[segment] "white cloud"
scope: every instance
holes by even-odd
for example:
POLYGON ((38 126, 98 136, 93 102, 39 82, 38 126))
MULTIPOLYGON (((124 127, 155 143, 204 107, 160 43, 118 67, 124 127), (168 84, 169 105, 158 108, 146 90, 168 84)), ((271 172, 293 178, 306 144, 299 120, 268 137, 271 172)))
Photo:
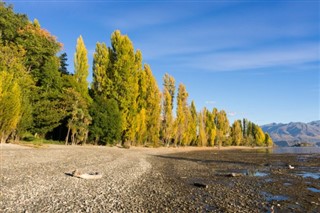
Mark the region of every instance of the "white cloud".
POLYGON ((238 114, 235 112, 227 112, 227 115, 232 117, 238 114))
POLYGON ((205 101, 206 104, 212 105, 216 104, 216 102, 211 100, 205 101))
POLYGON ((284 47, 263 48, 256 50, 231 51, 220 53, 216 53, 205 55, 199 55, 191 61, 186 58, 185 66, 204 70, 213 71, 230 71, 250 69, 263 68, 273 67, 278 66, 286 66, 299 65, 310 62, 315 61, 319 61, 319 48, 317 43, 310 44, 300 45, 295 45, 284 47))

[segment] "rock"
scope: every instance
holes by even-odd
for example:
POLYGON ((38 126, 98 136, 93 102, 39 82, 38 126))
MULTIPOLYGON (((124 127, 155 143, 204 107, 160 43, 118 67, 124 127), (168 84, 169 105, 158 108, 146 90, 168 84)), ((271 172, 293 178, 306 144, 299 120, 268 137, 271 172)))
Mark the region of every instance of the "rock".
POLYGON ((126 141, 125 143, 124 141, 123 148, 128 149, 129 149, 131 145, 129 141, 126 141))
POLYGON ((208 188, 208 185, 204 184, 205 183, 194 182, 193 185, 197 187, 204 188, 208 188))
POLYGON ((226 175, 228 177, 240 177, 245 175, 241 173, 231 173, 226 175))

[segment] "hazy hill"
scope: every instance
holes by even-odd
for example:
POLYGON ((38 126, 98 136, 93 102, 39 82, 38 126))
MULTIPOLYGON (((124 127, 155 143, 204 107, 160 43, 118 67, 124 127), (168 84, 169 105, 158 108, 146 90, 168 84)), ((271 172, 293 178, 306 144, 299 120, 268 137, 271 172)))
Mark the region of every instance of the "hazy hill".
POLYGON ((296 122, 292 122, 287 124, 277 123, 273 123, 265 125, 262 126, 263 131, 268 132, 272 138, 275 143, 280 146, 290 146, 303 142, 314 143, 319 146, 320 146, 320 120, 316 120, 318 121, 313 121, 309 123, 296 122))

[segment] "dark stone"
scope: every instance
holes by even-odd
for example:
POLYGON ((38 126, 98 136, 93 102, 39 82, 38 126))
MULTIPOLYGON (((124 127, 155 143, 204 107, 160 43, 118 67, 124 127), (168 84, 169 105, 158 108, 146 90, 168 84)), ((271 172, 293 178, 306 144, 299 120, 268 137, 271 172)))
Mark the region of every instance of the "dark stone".
POLYGON ((208 185, 204 184, 205 183, 194 182, 193 185, 197 187, 204 188, 208 188, 208 185))

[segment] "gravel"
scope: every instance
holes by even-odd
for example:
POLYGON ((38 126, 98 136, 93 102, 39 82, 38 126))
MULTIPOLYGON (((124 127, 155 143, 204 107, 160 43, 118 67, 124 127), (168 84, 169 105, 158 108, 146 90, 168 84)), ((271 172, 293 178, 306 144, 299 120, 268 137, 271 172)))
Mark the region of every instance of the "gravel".
POLYGON ((52 145, 42 148, 30 148, 22 146, 7 144, 1 144, 0 148, 1 170, 0 184, 1 188, 0 201, 0 212, 270 212, 272 207, 277 212, 295 211, 300 212, 320 212, 320 194, 309 190, 308 187, 320 189, 320 179, 307 178, 297 175, 301 170, 315 172, 319 171, 320 165, 320 155, 268 155, 264 153, 250 152, 244 152, 237 150, 227 150, 221 151, 205 149, 201 151, 191 148, 156 148, 158 149, 132 147, 128 149, 113 147, 85 146, 68 146, 52 145), (86 180, 67 175, 76 169, 85 172, 98 172, 103 174, 102 179, 86 180), (241 172, 245 169, 260 170, 268 175, 260 177, 245 175, 237 177, 226 177, 232 173, 241 172), (295 166, 294 171, 286 168, 289 163, 295 166), (196 187, 195 183, 203 184, 207 187, 196 187))

